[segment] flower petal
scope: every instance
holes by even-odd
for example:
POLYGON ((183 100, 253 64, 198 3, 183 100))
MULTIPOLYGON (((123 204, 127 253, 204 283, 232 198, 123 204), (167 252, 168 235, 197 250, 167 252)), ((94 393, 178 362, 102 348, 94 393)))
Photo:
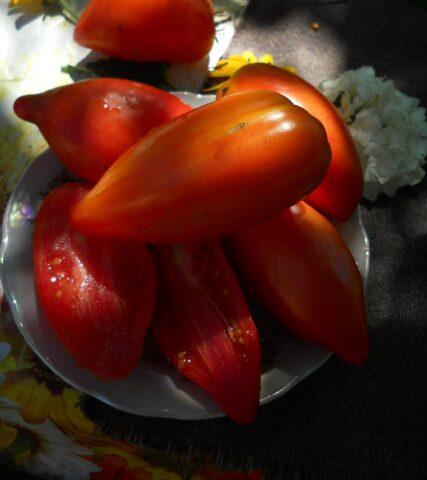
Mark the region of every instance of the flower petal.
POLYGON ((392 197, 401 186, 418 184, 426 173, 422 167, 427 153, 427 123, 425 119, 425 109, 419 106, 419 100, 409 97, 396 89, 391 81, 376 77, 372 67, 364 67, 354 71, 348 71, 338 78, 325 81, 318 87, 331 101, 338 105, 338 109, 344 121, 348 124, 361 156, 364 169, 364 197, 374 201, 379 193, 385 193, 392 197))

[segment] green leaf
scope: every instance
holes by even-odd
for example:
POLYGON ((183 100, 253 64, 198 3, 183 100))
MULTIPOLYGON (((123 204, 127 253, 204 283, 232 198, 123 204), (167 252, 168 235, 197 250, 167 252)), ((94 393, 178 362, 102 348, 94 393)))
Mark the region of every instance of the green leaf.
POLYGON ((83 65, 75 65, 77 66, 69 65, 61 67, 61 72, 64 73, 69 74, 74 81, 78 81, 98 77, 92 70, 83 65))

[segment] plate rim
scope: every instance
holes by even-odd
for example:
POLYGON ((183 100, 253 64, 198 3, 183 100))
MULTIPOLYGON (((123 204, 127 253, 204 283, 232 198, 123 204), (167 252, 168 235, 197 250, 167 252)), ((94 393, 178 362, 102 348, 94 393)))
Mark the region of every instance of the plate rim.
MULTIPOLYGON (((16 184, 9 197, 4 212, 2 222, 0 253, 0 278, 3 288, 4 297, 9 303, 14 323, 28 345, 41 361, 63 381, 77 390, 86 394, 106 404, 111 407, 134 415, 182 420, 206 420, 216 418, 225 417, 224 413, 220 410, 216 412, 201 412, 189 413, 169 408, 165 409, 140 407, 132 409, 115 401, 111 401, 108 397, 90 388, 83 388, 65 375, 57 370, 54 364, 38 347, 25 326, 19 319, 20 318, 18 303, 8 283, 5 268, 5 259, 9 244, 9 233, 8 220, 17 195, 27 173, 31 168, 35 160, 52 149, 47 148, 26 167, 16 184)), ((296 376, 287 384, 272 393, 260 398, 259 406, 264 405, 285 394, 303 380, 312 374, 327 362, 334 353, 326 350, 323 358, 302 374, 296 376)), ((362 233, 364 244, 363 249, 365 253, 364 272, 362 276, 365 289, 369 275, 370 265, 370 244, 368 235, 362 218, 360 204, 358 204, 356 214, 356 218, 362 233)), ((199 98, 214 97, 213 95, 206 95, 180 91, 173 93, 180 98, 192 96, 199 98)))

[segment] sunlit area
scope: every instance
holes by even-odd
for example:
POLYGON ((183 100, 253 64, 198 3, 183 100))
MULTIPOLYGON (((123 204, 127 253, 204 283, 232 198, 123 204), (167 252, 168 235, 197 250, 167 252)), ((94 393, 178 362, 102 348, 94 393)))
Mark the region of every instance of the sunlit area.
POLYGON ((426 1, 279 0, 0 0, 0 479, 53 480, 353 480, 426 478, 424 413, 427 240, 426 1))

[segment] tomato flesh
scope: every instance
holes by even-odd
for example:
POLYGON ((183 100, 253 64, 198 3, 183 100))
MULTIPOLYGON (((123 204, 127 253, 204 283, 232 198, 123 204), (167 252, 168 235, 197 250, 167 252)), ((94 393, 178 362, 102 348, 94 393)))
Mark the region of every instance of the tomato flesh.
POLYGON ((159 301, 157 305, 155 318, 152 325, 152 331, 156 341, 162 351, 172 362, 179 372, 207 391, 229 417, 238 423, 248 423, 254 420, 258 408, 260 387, 260 349, 258 333, 235 275, 225 257, 219 242, 215 240, 193 243, 158 246, 153 249, 160 279, 159 301))
POLYGON ((277 216, 259 225, 245 229, 229 238, 229 242, 237 269, 245 285, 276 318, 297 335, 310 342, 321 345, 331 350, 350 363, 361 364, 366 360, 368 353, 368 338, 362 280, 356 265, 347 247, 334 227, 328 220, 306 203, 301 202, 277 216))
POLYGON ((68 184, 55 189, 44 201, 36 219, 33 247, 36 289, 43 310, 53 329, 64 346, 82 367, 90 370, 102 379, 117 379, 125 377, 136 365, 141 355, 145 336, 152 316, 156 295, 156 276, 154 264, 145 246, 131 242, 87 237, 76 231, 70 225, 70 213, 77 203, 87 194, 88 188, 77 184, 68 184))

